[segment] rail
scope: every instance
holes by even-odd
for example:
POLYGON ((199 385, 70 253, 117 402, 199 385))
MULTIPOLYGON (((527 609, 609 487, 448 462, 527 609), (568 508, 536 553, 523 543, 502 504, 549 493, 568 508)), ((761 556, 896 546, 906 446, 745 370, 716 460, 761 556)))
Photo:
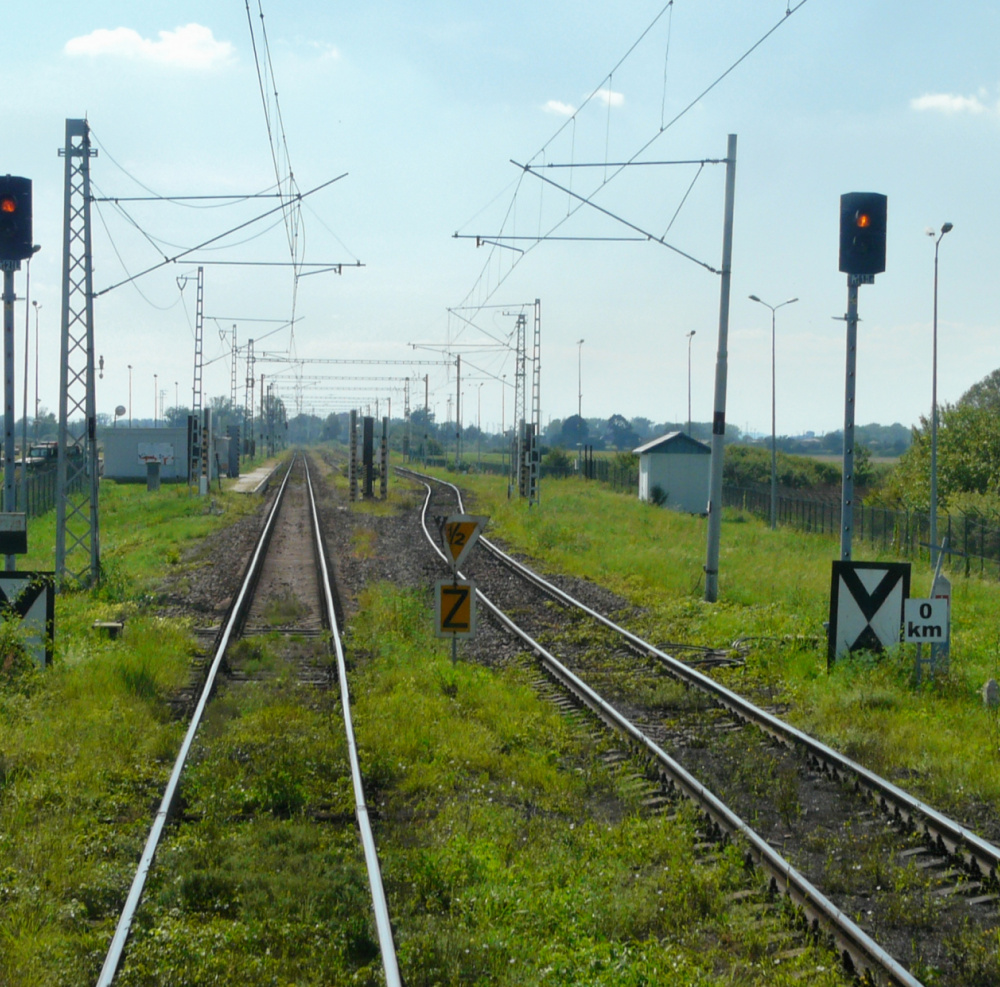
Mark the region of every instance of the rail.
POLYGON ((156 814, 98 980, 97 987, 110 987, 117 972, 139 903, 167 821, 172 810, 183 771, 230 640, 245 617, 274 526, 291 471, 290 464, 267 518, 261 537, 256 546, 239 592, 225 620, 201 694, 166 786, 159 808, 156 814))
POLYGON ((387 904, 375 842, 364 794, 363 782, 352 719, 344 651, 338 628, 328 562, 322 536, 309 468, 306 462, 307 486, 320 574, 323 588, 327 624, 331 632, 336 654, 337 669, 355 802, 355 813, 361 837, 373 900, 373 906, 387 987, 402 987, 387 904))
MULTIPOLYGON (((714 700, 738 717, 753 723, 785 744, 799 746, 813 758, 855 778, 900 816, 923 827, 924 834, 950 853, 963 857, 970 870, 989 877, 995 884, 1000 863, 1000 849, 850 759, 725 688, 697 670, 677 660, 592 609, 510 557, 484 536, 479 542, 550 595, 579 610, 625 638, 630 644, 660 661, 674 677, 712 696, 714 700)), ((856 966, 867 961, 874 963, 900 985, 916 985, 920 983, 887 954, 774 851, 739 820, 729 818, 728 809, 700 796, 705 790, 653 742, 602 699, 517 626, 478 590, 477 595, 496 618, 520 638, 601 717, 614 724, 661 762, 685 793, 699 802, 722 826, 746 835, 763 865, 800 905, 843 931, 840 942, 856 966)), ((461 493, 454 484, 434 479, 453 490, 462 511, 461 493)), ((424 516, 425 535, 442 558, 448 561, 429 533, 424 516)), ((430 497, 429 477, 417 476, 428 491, 424 512, 425 516, 430 497)))
MULTIPOLYGON (((268 515, 239 591, 225 619, 201 694, 162 797, 97 983, 97 987, 110 987, 118 970, 154 858, 173 807, 182 774, 229 643, 244 623, 262 567, 295 460, 293 455, 268 515)), ((307 461, 305 467, 318 569, 323 587, 326 621, 334 643, 357 818, 366 864, 387 987, 402 987, 391 929, 386 898, 363 790, 362 778, 350 709, 344 653, 337 624, 329 567, 321 532, 311 478, 307 461)))

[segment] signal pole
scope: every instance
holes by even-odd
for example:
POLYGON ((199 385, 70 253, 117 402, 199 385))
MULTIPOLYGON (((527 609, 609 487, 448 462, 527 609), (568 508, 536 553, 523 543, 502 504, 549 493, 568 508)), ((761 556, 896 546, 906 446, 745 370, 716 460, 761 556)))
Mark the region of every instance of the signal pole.
POLYGON ((854 445, 858 303, 858 287, 855 276, 848 275, 847 338, 846 347, 845 412, 843 446, 841 529, 841 561, 851 561, 852 550, 854 479, 854 445))
POLYGON ((887 203, 887 196, 877 193, 855 193, 842 194, 840 205, 840 237, 839 270, 848 275, 847 339, 841 523, 841 561, 850 561, 852 552, 854 481, 854 442, 858 305, 858 287, 862 284, 874 284, 875 275, 885 271, 887 203))

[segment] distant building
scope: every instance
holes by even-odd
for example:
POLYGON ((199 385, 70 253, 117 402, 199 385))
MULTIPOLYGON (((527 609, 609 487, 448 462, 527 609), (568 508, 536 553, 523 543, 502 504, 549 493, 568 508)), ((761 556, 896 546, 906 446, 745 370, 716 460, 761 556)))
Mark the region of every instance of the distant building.
MULTIPOLYGON (((104 452, 104 477, 118 481, 146 481, 149 463, 158 464, 159 478, 165 482, 187 481, 189 465, 188 431, 186 427, 145 428, 113 428, 104 430, 102 437, 104 452)), ((211 464, 211 476, 214 481, 221 471, 224 476, 229 468, 229 437, 216 436, 213 440, 214 460, 211 464)))
POLYGON ((186 427, 168 427, 164 428, 115 428, 105 430, 102 437, 104 448, 104 477, 120 481, 146 481, 148 463, 159 464, 160 478, 165 481, 187 480, 188 432, 186 427))
POLYGON ((682 432, 677 431, 661 436, 633 450, 639 458, 639 499, 643 501, 657 501, 656 490, 665 496, 664 505, 678 511, 699 514, 706 514, 709 497, 711 447, 682 432))

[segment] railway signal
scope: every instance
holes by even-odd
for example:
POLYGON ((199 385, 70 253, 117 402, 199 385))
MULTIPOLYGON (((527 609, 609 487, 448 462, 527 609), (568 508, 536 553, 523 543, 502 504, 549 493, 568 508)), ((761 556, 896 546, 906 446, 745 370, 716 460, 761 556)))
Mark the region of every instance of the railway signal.
POLYGON ((887 210, 887 196, 878 193, 854 192, 841 195, 839 270, 850 275, 873 275, 885 272, 887 210))
POLYGON ((0 177, 0 262, 19 262, 32 256, 34 249, 32 243, 32 183, 30 179, 8 175, 0 177))
POLYGON ((844 320, 847 325, 847 344, 841 524, 841 561, 850 561, 852 549, 854 481, 854 442, 858 305, 858 289, 861 284, 874 284, 874 275, 885 271, 887 197, 881 193, 854 192, 841 195, 840 202, 840 271, 847 273, 848 305, 844 320))
MULTIPOLYGON (((0 177, 0 267, 3 273, 4 422, 3 457, 4 515, 12 515, 16 499, 14 456, 14 303, 16 299, 14 288, 14 273, 20 269, 22 261, 33 255, 31 214, 32 200, 32 184, 30 179, 8 175, 0 177)), ((14 552, 26 552, 26 546, 22 548, 24 519, 22 514, 19 520, 13 516, 7 519, 9 523, 0 539, 0 549, 3 553, 5 572, 15 571, 14 552)))

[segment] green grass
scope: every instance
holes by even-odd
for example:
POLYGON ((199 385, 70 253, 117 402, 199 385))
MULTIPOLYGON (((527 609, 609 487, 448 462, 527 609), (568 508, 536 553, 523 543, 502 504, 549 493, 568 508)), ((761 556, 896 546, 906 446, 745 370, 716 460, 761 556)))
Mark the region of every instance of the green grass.
MULTIPOLYGON (((151 495, 141 485, 101 485, 101 539, 106 580, 98 589, 57 594, 53 666, 43 672, 14 661, 0 666, 0 986, 23 987, 94 982, 184 729, 172 718, 165 699, 188 681, 193 644, 189 628, 183 621, 158 619, 151 610, 165 572, 201 563, 187 559, 204 535, 244 515, 253 505, 238 495, 213 495, 214 507, 180 487, 166 487, 151 495), (95 619, 126 619, 124 636, 114 642, 91 629, 95 619)), ((29 521, 29 556, 18 560, 19 569, 53 569, 54 514, 29 521)))

